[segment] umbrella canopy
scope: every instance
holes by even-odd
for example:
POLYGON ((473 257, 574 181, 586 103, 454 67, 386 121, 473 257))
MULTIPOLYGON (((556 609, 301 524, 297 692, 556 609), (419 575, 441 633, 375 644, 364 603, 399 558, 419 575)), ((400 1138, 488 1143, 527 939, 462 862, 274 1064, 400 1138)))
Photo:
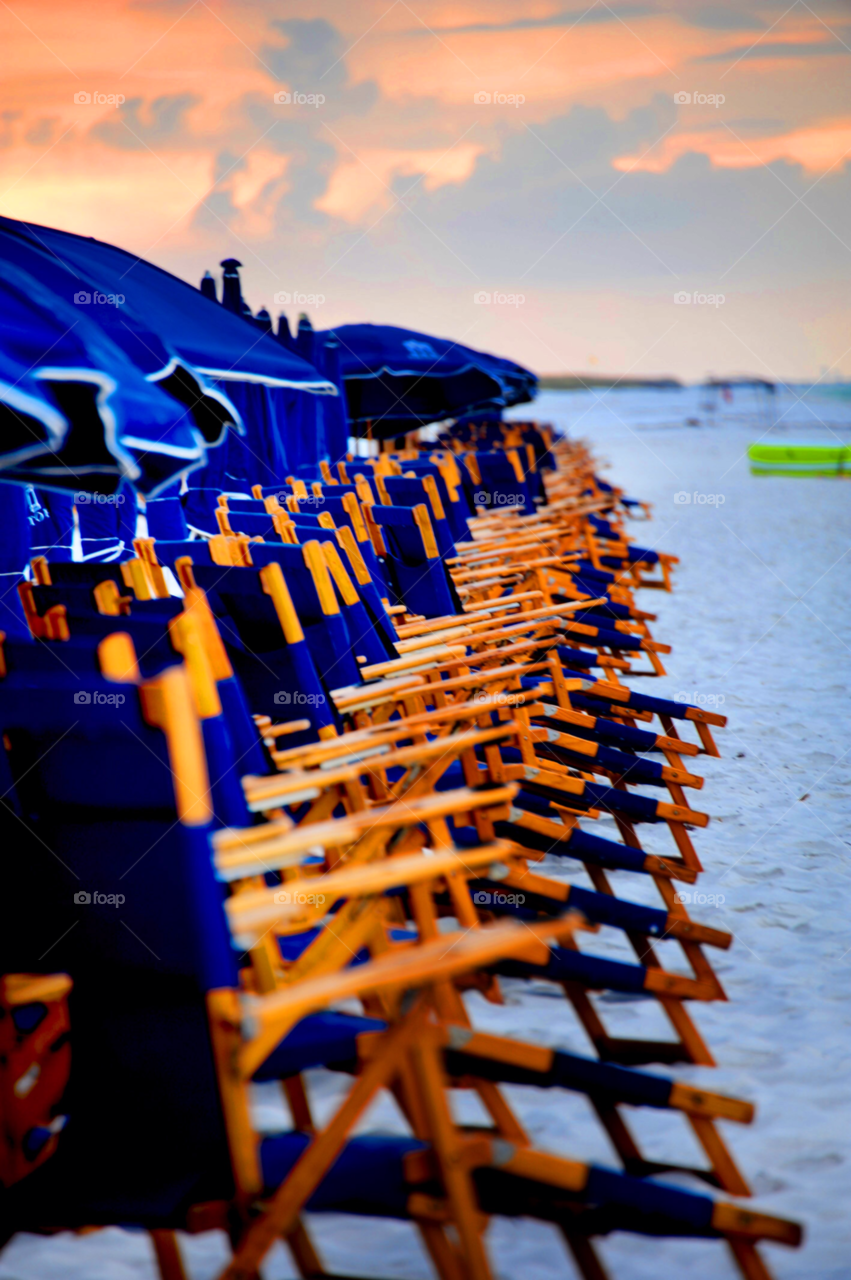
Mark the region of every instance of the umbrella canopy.
MULTIPOLYGON (((184 281, 126 251, 100 241, 49 228, 0 218, 0 238, 6 247, 0 253, 40 252, 76 281, 74 292, 92 295, 86 308, 119 316, 117 327, 129 322, 127 342, 131 342, 134 321, 159 336, 162 348, 195 372, 222 382, 253 382, 272 387, 290 387, 322 394, 336 394, 335 388, 310 365, 274 339, 184 281), (113 299, 112 305, 94 302, 95 290, 100 298, 113 299)), ((144 342, 135 344, 131 358, 145 369, 144 342)), ((149 364, 161 361, 148 353, 149 364)))
MULTIPOLYGON (((212 277, 202 291, 115 246, 48 228, 0 218, 0 276, 6 266, 23 268, 68 303, 77 314, 94 320, 148 380, 181 402, 208 444, 219 443, 228 425, 236 425, 238 434, 228 432, 226 446, 212 454, 204 471, 193 477, 193 483, 219 483, 225 488, 282 482, 295 463, 322 450, 323 420, 320 405, 339 396, 333 383, 253 321, 218 304, 212 277)), ((236 260, 226 260, 237 289, 236 260)))
POLYGON ((0 274, 10 278, 15 269, 22 271, 72 308, 75 317, 94 322, 148 381, 158 383, 161 389, 181 402, 189 412, 192 421, 209 444, 218 443, 228 425, 240 426, 240 416, 228 397, 192 368, 160 334, 114 294, 104 292, 101 286, 36 244, 9 233, 0 225, 0 274))
POLYGON ((0 446, 0 479, 22 481, 52 488, 112 493, 125 478, 145 493, 152 493, 205 461, 204 441, 184 405, 145 376, 94 320, 7 260, 0 269, 0 393, 5 431, 0 446))
POLYGON ((473 351, 451 341, 391 326, 361 324, 343 326, 316 334, 321 342, 333 336, 339 344, 340 368, 345 387, 349 421, 356 434, 361 434, 368 421, 376 437, 392 435, 454 415, 472 406, 484 404, 504 405, 504 389, 495 366, 490 366, 473 351))
POLYGON ((531 401, 537 393, 538 380, 536 375, 522 366, 508 359, 468 348, 471 357, 496 377, 502 388, 504 401, 506 407, 531 401))

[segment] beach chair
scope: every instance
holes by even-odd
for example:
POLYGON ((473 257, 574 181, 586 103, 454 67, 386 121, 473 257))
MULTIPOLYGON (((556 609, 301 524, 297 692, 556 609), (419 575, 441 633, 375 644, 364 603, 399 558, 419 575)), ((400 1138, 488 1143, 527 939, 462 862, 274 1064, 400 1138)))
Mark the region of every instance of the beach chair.
MULTIPOLYGON (((536 803, 535 802, 534 800, 530 800, 529 796, 526 797, 527 801, 527 805, 532 804, 536 803)), ((620 807, 623 808, 623 802, 620 807)), ((609 763, 613 763, 610 760, 609 761, 609 763)), ((582 746, 582 744, 578 744, 578 745, 582 746)), ((534 759, 534 756, 532 756, 532 759, 534 759)), ((576 743, 572 745, 577 745, 576 743)))
POLYGON ((412 509, 424 503, 427 507, 433 532, 441 558, 445 558, 455 554, 454 535, 437 483, 439 476, 427 474, 420 477, 412 476, 376 476, 376 482, 383 504, 404 507, 412 509))
POLYGON ((591 562, 594 568, 601 570, 613 569, 621 576, 629 573, 637 587, 671 589, 671 569, 678 561, 678 557, 646 548, 635 546, 626 541, 623 530, 601 516, 588 513, 584 534, 591 562), (645 576, 642 571, 650 571, 657 566, 661 572, 661 580, 645 576))
MULTIPOLYGON (((429 1193, 435 1173, 428 1160, 413 1170, 399 1163, 412 1151, 428 1150, 423 1140, 350 1143, 336 1183, 319 1182, 347 1135, 347 1114, 333 1126, 333 1135, 283 1134, 261 1141, 244 1126, 247 1058, 269 1034, 268 1003, 256 1008, 263 1031, 247 1041, 236 1081, 227 1045, 233 1043, 232 1012, 237 993, 232 955, 215 923, 222 904, 201 854, 207 819, 199 735, 191 737, 192 703, 185 677, 170 671, 141 691, 148 717, 165 725, 168 750, 159 747, 151 725, 134 714, 132 694, 125 709, 132 735, 147 733, 147 747, 134 748, 145 778, 119 778, 124 799, 101 785, 95 806, 110 813, 109 831, 75 816, 96 798, 92 790, 69 791, 63 779, 70 756, 26 784, 27 810, 60 850, 108 886, 115 875, 116 821, 122 825, 121 853, 133 863, 139 796, 146 796, 145 841, 157 833, 153 815, 164 812, 165 791, 150 785, 159 773, 140 762, 154 749, 161 775, 176 786, 177 828, 172 820, 153 849, 131 866, 159 896, 165 891, 170 910, 153 914, 141 888, 123 935, 106 916, 110 902, 65 947, 80 976, 80 1016, 87 1033, 75 1120, 86 1124, 87 1148, 69 1147, 52 1181, 40 1183, 38 1197, 16 1199, 15 1224, 56 1223, 132 1221, 161 1231, 161 1257, 170 1226, 226 1223, 229 1204, 246 1207, 265 1187, 271 1197, 279 1178, 295 1168, 306 1147, 314 1151, 307 1165, 301 1164, 296 1182, 302 1188, 308 1168, 319 1174, 307 1189, 311 1207, 353 1207, 381 1212, 400 1204, 400 1192, 410 1179, 410 1195, 401 1196, 403 1213, 420 1211, 435 1254, 442 1250, 423 1205, 410 1199, 419 1186, 429 1193), (133 1121, 122 1126, 119 1148, 95 1119, 116 1089, 116 1079, 136 1081, 133 1121), (200 1011, 205 989, 212 1019, 212 1041, 224 1106, 221 1113, 213 1091, 200 1011), (222 1158, 222 1124, 210 1120, 222 1115, 232 1154, 236 1196, 222 1158), (174 906, 181 905, 192 928, 173 929, 174 906), (107 1157, 112 1186, 106 1186, 99 1161, 107 1157), (179 1101, 179 1111, 163 1106, 165 1099, 179 1101), (137 1075, 141 1045, 145 1075, 137 1075), (124 1171, 116 1198, 115 1174, 124 1171), (146 1188, 139 1187, 139 1171, 144 1168, 146 1188), (375 1181, 380 1169, 395 1176, 375 1181), (62 1214, 54 1215, 61 1188, 62 1214), (109 970, 97 960, 109 953, 109 970), (172 1017, 162 1021, 162 1001, 172 1017), (320 1150, 331 1157, 323 1169, 320 1150)), ((533 954, 542 927, 515 929, 511 937, 501 925, 486 938, 461 941, 447 964, 445 942, 439 942, 440 956, 416 955, 416 973, 441 980, 505 953, 533 954)), ((14 696, 3 690, 1 714, 12 735, 14 763, 23 762, 48 726, 45 705, 29 717, 23 738, 14 696)), ((271 1210, 245 1229, 232 1266, 238 1268, 263 1242, 259 1222, 276 1231, 281 1208, 294 1203, 291 1180, 286 1194, 270 1202, 271 1210)), ((448 1185, 448 1209, 473 1257, 480 1257, 464 1184, 455 1179, 448 1185)), ((360 1101, 394 1073, 395 1056, 374 1052, 355 1086, 360 1101)), ((553 1181, 553 1163, 536 1163, 523 1153, 507 1167, 508 1174, 536 1172, 553 1181)), ((286 1217, 282 1230, 304 1260, 309 1254, 300 1221, 286 1217)), ((396 990, 410 986, 412 969, 398 970, 407 957, 394 957, 395 971, 378 979, 396 990)), ((443 1131, 430 1144, 444 1160, 461 1135, 443 1131)), ((103 760, 116 744, 113 719, 98 746, 103 760)), ((443 1092, 430 1085, 426 1097, 439 1109, 443 1092)), ((53 874, 64 884, 69 878, 61 867, 53 874)), ((565 924, 548 927, 562 937, 565 924)), ((280 992, 256 1000, 280 1000, 280 992)), ((300 999, 311 994, 299 985, 300 999)))
MULTIPOLYGON (((218 1005, 220 1064, 239 1061, 244 1078, 285 1030, 343 996, 369 997, 371 1003, 393 996, 387 1033, 369 1029, 359 1037, 366 1061, 344 1103, 326 1125, 312 1126, 301 1143, 292 1143, 292 1161, 278 1191, 268 1201, 265 1214, 248 1226, 223 1277, 251 1275, 278 1234, 292 1239, 302 1206, 333 1207, 321 1197, 322 1176, 351 1164, 356 1153, 344 1143, 352 1127, 381 1087, 392 1087, 415 1136, 432 1147, 407 1150, 396 1183, 411 1189, 406 1208, 418 1221, 440 1275, 452 1274, 490 1275, 481 1237, 485 1223, 478 1215, 495 1209, 558 1221, 584 1276, 604 1275, 590 1241, 591 1235, 617 1226, 666 1234, 726 1235, 745 1276, 767 1274, 755 1248, 755 1239, 768 1237, 795 1244, 801 1236, 794 1226, 652 1183, 534 1151, 503 1096, 474 1060, 477 1037, 461 1011, 455 1024, 450 1013, 457 1000, 445 979, 460 977, 471 963, 486 964, 495 943, 510 949, 522 943, 493 927, 422 939, 419 946, 334 974, 324 973, 273 992, 248 998, 248 1025, 255 1038, 239 1052, 237 1039, 247 1022, 233 1006, 218 1005), (458 1066, 472 1068, 472 1084, 489 1114, 492 1128, 463 1131, 452 1119, 446 1095, 447 1080, 439 1049, 453 1044, 474 1047, 474 1053, 458 1066), (432 995, 433 1013, 429 1016, 424 1000, 398 1002, 413 980, 432 995), (439 1227, 454 1224, 458 1243, 453 1249, 444 1233, 427 1232, 421 1218, 439 1227), (432 1182, 425 1195, 415 1189, 418 1176, 432 1182), (582 1221, 584 1194, 596 1208, 582 1221)), ((494 1045, 495 1038, 479 1048, 484 1058, 522 1057, 523 1048, 512 1044, 494 1045)), ((525 941, 530 950, 543 941, 538 924, 525 941)), ((387 873, 403 878, 402 859, 393 859, 387 873)), ((365 890, 376 892, 375 877, 365 890)))
MULTIPOLYGON (((216 838, 218 874, 232 885, 247 879, 250 890, 228 900, 229 920, 239 942, 255 956, 275 925, 288 935, 293 967, 282 974, 278 957, 278 982, 272 976, 273 959, 264 956, 258 979, 266 990, 311 975, 311 953, 318 948, 321 971, 328 971, 329 950, 315 926, 334 912, 335 902, 359 889, 390 883, 386 876, 417 873, 415 862, 398 860, 400 849, 412 849, 418 823, 426 828, 422 837, 433 849, 452 848, 444 820, 469 807, 498 805, 504 797, 496 790, 486 795, 466 790, 355 814, 350 819, 287 831, 256 828, 247 833, 227 832, 216 838), (286 869, 296 876, 285 883, 286 894, 255 889, 258 870, 286 869), (390 869, 372 862, 379 843, 392 836, 395 856, 390 869), (315 856, 321 848, 334 849, 333 872, 316 877, 315 856), (309 851, 309 877, 299 880, 295 863, 309 851), (301 953, 291 949, 301 935, 310 941, 301 953), (352 861, 373 863, 363 874, 351 868, 352 861)), ((504 844, 499 863, 497 843, 478 849, 466 848, 445 893, 435 893, 433 909, 420 893, 407 904, 421 934, 431 938, 437 934, 437 906, 468 926, 477 924, 477 901, 509 901, 519 896, 505 890, 527 889, 520 913, 531 922, 536 918, 534 886, 547 893, 543 878, 529 875, 516 846, 504 844), (489 858, 499 881, 482 877, 475 869, 489 858), (465 893, 458 875, 467 878, 471 893, 465 893)), ((595 1094, 594 1081, 620 1082, 626 1100, 639 1097, 646 1083, 645 1100, 669 1099, 660 1080, 638 1075, 634 1094, 629 1093, 631 1073, 618 1069, 598 1074, 588 1060, 559 1056, 560 1070, 548 1083, 595 1094)), ((710 1168, 698 1175, 738 1195, 749 1192, 713 1125, 705 1123, 692 1096, 685 1108, 710 1159, 710 1168)), ((557 914, 570 905, 595 923, 626 925, 631 910, 634 923, 647 928, 651 913, 613 902, 609 912, 603 897, 561 886, 557 914)), ((498 1046, 489 1077, 539 1085, 532 1064, 551 1072, 555 1060, 551 1053, 536 1056, 506 1042, 498 1046), (505 1064, 522 1068, 512 1075, 505 1064)), ((609 1096, 596 1108, 628 1172, 645 1175, 662 1169, 641 1157, 621 1115, 602 1103, 616 1101, 609 1096)), ((346 934, 346 922, 333 914, 335 940, 344 962, 365 939, 361 912, 358 939, 346 934)), ((746 1121, 753 1112, 744 1104, 712 1101, 713 1114, 746 1121)), ((677 927, 659 912, 655 933, 677 927)), ((440 865, 429 858, 420 868, 420 875, 430 876, 440 865)), ((458 1058, 454 1074, 465 1075, 458 1058)), ((383 954, 386 943, 382 936, 377 954, 383 954)), ((516 971, 503 963, 496 970, 516 971)))
POLYGON ((461 610, 461 603, 443 564, 427 506, 421 503, 412 508, 364 504, 362 509, 377 552, 383 559, 388 582, 394 589, 396 598, 410 612, 429 617, 461 610))
MULTIPOLYGON (((438 498, 454 539, 464 541, 469 535, 468 520, 474 514, 466 500, 460 474, 453 458, 451 463, 433 455, 425 457, 399 458, 398 463, 402 478, 411 479, 416 478, 422 481, 430 479, 434 484, 438 498)), ((408 492, 416 495, 413 501, 403 501, 402 505, 413 505, 422 500, 422 492, 404 490, 396 484, 388 485, 384 479, 389 494, 408 492)))

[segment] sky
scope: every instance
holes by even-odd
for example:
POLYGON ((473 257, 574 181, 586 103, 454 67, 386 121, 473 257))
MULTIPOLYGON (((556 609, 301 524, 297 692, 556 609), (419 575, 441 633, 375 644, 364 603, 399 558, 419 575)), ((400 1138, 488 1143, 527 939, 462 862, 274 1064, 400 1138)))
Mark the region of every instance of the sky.
POLYGON ((319 329, 352 322, 392 323, 445 336, 519 360, 540 373, 703 376, 749 372, 794 381, 851 377, 851 0, 665 4, 598 0, 301 0, 0 0, 2 99, 0 103, 0 213, 112 241, 193 282, 229 255, 242 261, 243 290, 251 307, 308 314, 319 329))

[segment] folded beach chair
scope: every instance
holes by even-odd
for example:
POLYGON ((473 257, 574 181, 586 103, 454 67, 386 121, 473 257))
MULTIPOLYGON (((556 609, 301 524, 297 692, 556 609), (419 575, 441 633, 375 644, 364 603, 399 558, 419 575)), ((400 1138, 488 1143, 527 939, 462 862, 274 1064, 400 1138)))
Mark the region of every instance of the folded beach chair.
MULTIPOLYGON (((34 1194, 3 1206, 16 1226, 132 1221, 158 1230, 162 1259, 172 1225, 208 1226, 226 1222, 230 1204, 243 1210, 246 1227, 228 1274, 242 1274, 281 1232, 304 1261, 312 1255, 297 1214, 302 1206, 414 1214, 444 1274, 454 1276, 452 1248, 442 1224, 452 1220, 460 1234, 462 1256, 484 1271, 477 1206, 486 1209, 499 1197, 470 1174, 454 1175, 452 1152, 467 1140, 450 1122, 439 1065, 440 1040, 425 1048, 432 1017, 427 1007, 400 1008, 386 1045, 375 1046, 342 1112, 321 1135, 281 1134, 260 1141, 247 1122, 246 1084, 270 1056, 263 1049, 274 1019, 294 1025, 278 1008, 287 991, 253 996, 257 1032, 247 1037, 236 1077, 230 1047, 239 1031, 234 956, 221 929, 222 903, 211 874, 200 734, 192 735, 192 702, 185 675, 170 670, 137 693, 134 686, 102 683, 99 691, 127 689, 123 733, 115 732, 114 705, 92 700, 95 712, 53 763, 22 774, 21 768, 44 737, 57 737, 56 697, 25 712, 13 689, 0 688, 0 709, 29 818, 64 858, 49 875, 27 859, 16 875, 37 875, 47 898, 42 926, 69 912, 65 895, 81 871, 108 889, 122 876, 128 893, 96 892, 91 916, 76 919, 61 946, 72 963, 85 1044, 79 1060, 74 1123, 85 1137, 63 1147, 34 1194), (414 1126, 411 1140, 348 1141, 351 1121, 380 1086, 400 1072, 414 1126), (105 764, 124 740, 124 771, 90 774, 66 777, 75 746, 87 739, 105 764), (201 1012, 206 990, 223 1110, 219 1110, 201 1012), (133 1085, 133 1111, 119 1131, 98 1123, 98 1116, 121 1114, 121 1091, 133 1085), (265 1189, 269 1206, 252 1225, 245 1211, 265 1189), (398 1056, 405 1045, 417 1045, 409 1068, 398 1056), (438 1077, 416 1065, 424 1059, 438 1064, 438 1077), (333 1182, 322 1178, 342 1149, 333 1182), (227 1133, 233 1181, 223 1154, 227 1133), (173 784, 177 797, 169 803, 165 787, 173 784), (117 872, 117 849, 127 872, 117 872), (419 1165, 405 1158, 417 1151, 419 1165)), ((363 964, 364 983, 341 974, 334 990, 404 992, 414 976, 439 984, 502 955, 533 958, 541 937, 565 937, 572 923, 480 930, 454 947, 422 945, 412 959, 402 954, 376 979, 363 964)), ((751 1255, 753 1237, 767 1234, 794 1241, 795 1229, 772 1220, 749 1218, 698 1196, 682 1201, 651 1189, 641 1194, 670 1225, 699 1218, 700 1235, 751 1231, 736 1247, 751 1255)), ((566 1165, 529 1151, 522 1142, 516 1155, 499 1148, 499 1179, 530 1176, 563 1197, 566 1165)), ((581 1193, 593 1176, 593 1203, 603 1201, 616 1218, 639 1194, 629 1181, 612 1182, 582 1165, 570 1167, 571 1188, 581 1193)), ((490 1093, 497 1129, 473 1159, 474 1168, 494 1168, 492 1142, 518 1138, 496 1094, 490 1093)), ((317 997, 307 983, 296 986, 300 1006, 313 1013, 317 997)))
MULTIPOLYGON (((238 1057, 246 1075, 284 1030, 345 995, 392 1001, 389 1032, 369 1031, 362 1039, 376 1039, 348 1097, 330 1121, 293 1146, 293 1160, 277 1193, 269 1199, 265 1214, 248 1227, 223 1277, 250 1275, 277 1236, 293 1237, 300 1209, 318 1192, 315 1207, 333 1207, 321 1197, 322 1175, 346 1166, 355 1156, 345 1139, 380 1087, 392 1087, 417 1139, 429 1143, 433 1153, 417 1148, 406 1152, 397 1183, 410 1187, 407 1211, 440 1227, 453 1223, 458 1244, 453 1248, 446 1235, 421 1230, 441 1276, 460 1263, 462 1275, 489 1276, 479 1213, 500 1209, 558 1221, 584 1276, 604 1275, 589 1237, 616 1228, 680 1235, 726 1235, 745 1276, 765 1274, 754 1240, 767 1237, 798 1243, 796 1227, 663 1186, 534 1151, 493 1080, 473 1077, 471 1082, 489 1114, 493 1128, 463 1131, 450 1116, 439 1046, 475 1042, 462 1011, 454 1033, 450 1008, 458 1001, 444 979, 459 976, 470 963, 486 964, 494 944, 511 949, 523 943, 499 932, 505 925, 436 937, 398 955, 386 955, 336 975, 323 974, 250 999, 248 1024, 255 1037, 238 1057), (432 980, 434 1011, 430 1017, 424 999, 399 1003, 398 998, 415 979, 421 988, 432 980), (434 1180, 424 1195, 415 1190, 417 1177, 434 1180), (751 1236, 744 1238, 744 1222, 751 1223, 751 1236)), ((220 1062, 232 1061, 236 1052, 237 1010, 219 1005, 220 1062)), ((531 951, 540 942, 540 924, 525 940, 531 951)))
MULTIPOLYGON (((625 758, 617 752, 612 754, 608 748, 600 748, 599 744, 595 745, 591 744, 587 745, 576 737, 565 735, 561 732, 561 724, 559 724, 558 730, 547 730, 549 736, 561 737, 562 740, 567 740, 573 751, 578 751, 578 753, 586 753, 590 755, 598 755, 602 752, 609 751, 609 755, 605 755, 605 763, 610 768, 618 767, 625 758)), ((665 767, 659 767, 659 765, 640 764, 636 762, 635 767, 637 772, 642 768, 645 772, 640 775, 643 781, 649 776, 648 772, 648 768, 656 770, 655 781, 663 781, 662 774, 665 773, 665 767)), ((677 786, 681 783, 675 780, 685 781, 687 783, 691 781, 691 777, 681 771, 675 771, 670 767, 667 768, 669 786, 677 786)), ((616 797, 616 803, 617 807, 616 812, 623 814, 625 809, 627 813, 636 813, 636 805, 628 803, 628 797, 616 797)), ((549 807, 545 800, 542 806, 540 802, 540 794, 536 796, 527 794, 525 802, 527 808, 538 809, 543 809, 544 814, 549 807)), ((535 822, 535 818, 525 817, 522 821, 526 823, 535 822)), ((589 760, 578 759, 576 763, 589 763, 589 760)), ((558 814, 552 813, 550 817, 558 820, 558 814)), ((553 716, 548 717, 548 723, 553 723, 553 716)), ((532 755, 531 762, 536 764, 535 755, 532 755)), ((567 717, 573 714, 573 718, 577 718, 575 714, 567 712, 567 717)), ((553 712, 558 713, 558 708, 552 708, 553 712)), ((561 831, 561 827, 556 826, 557 831, 561 831)), ((546 830, 546 823, 544 819, 543 825, 546 830)), ((171 606, 178 602, 170 602, 171 606)), ((568 804, 573 802, 571 800, 567 800, 568 804)), ((150 607, 157 607, 156 603, 150 607)), ((527 755, 527 763, 530 759, 527 755)), ((655 812, 655 810, 649 810, 649 812, 655 812)), ((550 823, 550 829, 552 829, 552 823, 550 823)), ((172 608, 170 612, 175 612, 172 608)), ((678 795, 676 799, 681 799, 678 795)))

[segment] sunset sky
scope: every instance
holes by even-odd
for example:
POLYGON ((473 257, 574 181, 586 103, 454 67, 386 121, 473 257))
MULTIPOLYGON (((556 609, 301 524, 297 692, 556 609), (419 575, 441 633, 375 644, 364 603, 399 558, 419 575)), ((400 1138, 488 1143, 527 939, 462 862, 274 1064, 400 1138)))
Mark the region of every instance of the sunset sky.
POLYGON ((746 371, 795 380, 851 374, 851 1, 677 4, 529 0, 348 0, 254 0, 37 0, 0 0, 3 88, 0 110, 0 213, 113 241, 193 282, 227 255, 241 259, 244 290, 251 306, 309 312, 318 328, 359 321, 398 323, 511 356, 542 372, 672 373, 685 378, 746 371), (275 296, 314 294, 309 304, 276 305, 275 296), (716 300, 677 305, 678 293, 716 300))

